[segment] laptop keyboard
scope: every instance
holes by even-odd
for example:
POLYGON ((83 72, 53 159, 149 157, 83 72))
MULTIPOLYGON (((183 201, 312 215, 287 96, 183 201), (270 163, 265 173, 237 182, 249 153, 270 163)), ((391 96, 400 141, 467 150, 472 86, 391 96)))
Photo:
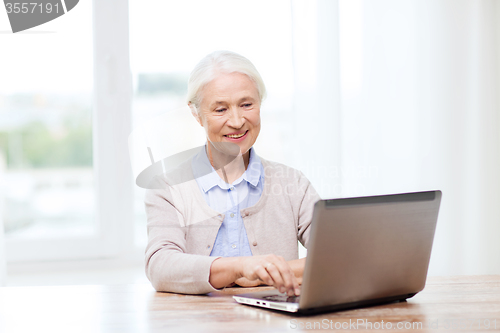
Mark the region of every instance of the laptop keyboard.
POLYGON ((296 303, 299 303, 300 297, 301 296, 295 296, 277 295, 274 295, 270 296, 266 296, 261 298, 271 301, 280 302, 296 303))

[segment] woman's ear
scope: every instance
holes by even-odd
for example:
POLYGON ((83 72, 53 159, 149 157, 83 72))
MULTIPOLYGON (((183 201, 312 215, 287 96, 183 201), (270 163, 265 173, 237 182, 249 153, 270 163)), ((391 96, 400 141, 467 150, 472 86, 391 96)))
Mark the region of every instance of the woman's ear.
POLYGON ((190 109, 192 114, 200 125, 201 126, 203 127, 203 122, 202 124, 201 118, 199 114, 195 105, 190 102, 189 101, 188 105, 190 109))

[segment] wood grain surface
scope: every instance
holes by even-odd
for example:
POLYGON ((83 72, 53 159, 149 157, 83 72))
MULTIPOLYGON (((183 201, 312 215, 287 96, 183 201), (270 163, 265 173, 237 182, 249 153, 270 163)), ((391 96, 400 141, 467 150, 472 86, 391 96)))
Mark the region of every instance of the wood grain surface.
POLYGON ((393 332, 413 330, 423 332, 500 332, 500 275, 494 276, 473 276, 433 277, 428 279, 425 289, 413 298, 405 302, 304 317, 298 317, 234 303, 231 296, 238 293, 260 290, 265 288, 230 288, 207 295, 197 296, 155 292, 149 284, 110 286, 91 285, 87 286, 0 287, 0 332, 193 332, 245 332, 324 331, 331 329, 344 332, 389 331, 393 332))

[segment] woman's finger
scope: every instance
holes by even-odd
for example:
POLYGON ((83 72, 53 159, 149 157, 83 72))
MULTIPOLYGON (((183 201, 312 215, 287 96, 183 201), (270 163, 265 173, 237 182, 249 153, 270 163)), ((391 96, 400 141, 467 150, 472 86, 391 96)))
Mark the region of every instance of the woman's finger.
POLYGON ((235 281, 235 284, 243 287, 253 287, 261 285, 264 282, 259 279, 254 280, 250 280, 244 277, 240 278, 235 281))
POLYGON ((266 284, 272 286, 274 285, 274 282, 272 278, 268 272, 263 265, 259 265, 255 270, 255 272, 258 278, 264 282, 266 284))
POLYGON ((291 269, 286 262, 278 264, 277 266, 280 270, 282 281, 283 279, 283 285, 285 290, 281 292, 287 292, 289 296, 293 296, 295 293, 295 286, 298 286, 297 280, 291 269))
POLYGON ((275 264, 270 262, 266 264, 265 268, 273 280, 273 286, 275 286, 280 292, 284 292, 287 290, 286 289, 282 275, 279 269, 275 264))
POLYGON ((281 275, 281 278, 283 282, 284 289, 282 291, 280 288, 280 292, 286 292, 290 296, 294 295, 298 287, 298 283, 294 274, 287 262, 279 256, 274 265, 278 268, 281 275))

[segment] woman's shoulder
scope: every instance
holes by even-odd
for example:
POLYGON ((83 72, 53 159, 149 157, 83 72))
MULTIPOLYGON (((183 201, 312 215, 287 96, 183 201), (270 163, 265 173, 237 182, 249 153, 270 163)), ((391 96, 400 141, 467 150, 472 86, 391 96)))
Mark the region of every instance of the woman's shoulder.
POLYGON ((277 162, 268 160, 264 158, 260 157, 266 179, 269 177, 274 178, 278 178, 291 179, 289 180, 300 178, 306 178, 301 171, 292 167, 286 165, 282 163, 277 162))
POLYGON ((267 188, 273 193, 284 193, 284 194, 296 204, 300 205, 304 198, 309 198, 313 204, 315 202, 320 198, 310 182, 304 174, 299 170, 281 163, 268 160, 261 158, 261 161, 264 169, 265 177, 265 182, 271 186, 267 188), (279 192, 280 186, 283 192, 279 192), (297 200, 293 201, 293 197, 297 200))

